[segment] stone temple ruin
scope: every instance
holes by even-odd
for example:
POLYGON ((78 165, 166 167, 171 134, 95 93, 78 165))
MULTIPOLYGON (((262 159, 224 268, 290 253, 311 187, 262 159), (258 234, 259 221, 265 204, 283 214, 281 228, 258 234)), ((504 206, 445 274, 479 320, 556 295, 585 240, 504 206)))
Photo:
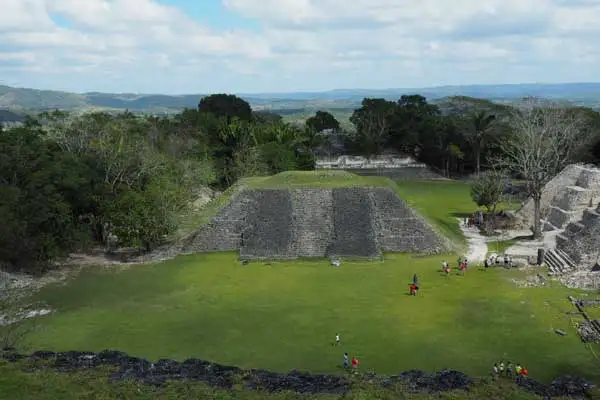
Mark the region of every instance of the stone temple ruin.
MULTIPOLYGON (((596 263, 600 249, 600 173, 600 169, 589 165, 575 164, 567 167, 545 186, 541 201, 541 213, 547 264, 551 273, 558 275, 568 272, 583 271, 589 271, 596 263)), ((517 219, 523 227, 529 227, 533 225, 534 215, 534 208, 533 201, 529 200, 516 214, 517 219)))
POLYGON ((241 260, 292 259, 310 257, 342 257, 366 259, 376 259, 381 257, 383 251, 428 253, 443 253, 451 250, 451 243, 432 229, 422 217, 412 209, 389 188, 348 187, 329 189, 306 188, 285 190, 277 189, 243 190, 232 198, 229 204, 211 221, 190 238, 183 249, 184 253, 216 251, 239 251, 241 260))
POLYGON ((444 179, 444 177, 434 171, 427 164, 419 162, 412 157, 405 155, 379 155, 374 157, 368 158, 362 156, 343 155, 335 157, 318 157, 316 161, 316 170, 324 169, 343 170, 359 175, 368 176, 384 176, 394 180, 405 180, 444 179))

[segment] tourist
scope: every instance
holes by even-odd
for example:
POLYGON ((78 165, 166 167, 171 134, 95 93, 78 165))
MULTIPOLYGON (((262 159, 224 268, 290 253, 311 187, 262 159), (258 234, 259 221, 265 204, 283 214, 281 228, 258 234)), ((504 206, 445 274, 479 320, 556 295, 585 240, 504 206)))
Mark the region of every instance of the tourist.
POLYGON ((520 364, 518 362, 515 367, 515 371, 517 376, 521 374, 522 368, 520 364))
POLYGON ((461 257, 459 257, 457 263, 457 267, 460 268, 461 268, 463 261, 461 257))
POLYGON ((336 345, 340 345, 340 337, 338 333, 336 333, 335 338, 335 343, 336 345))
POLYGON ((417 274, 414 274, 413 277, 413 284, 416 286, 418 286, 418 279, 417 274))
POLYGON ((507 256, 508 260, 508 267, 511 268, 512 268, 512 258, 509 254, 509 256, 507 256))
POLYGON ((466 274, 465 273, 466 267, 466 263, 462 262, 460 265, 460 270, 462 275, 466 274))
POLYGON ((528 371, 526 367, 523 367, 521 370, 520 374, 525 377, 528 376, 528 371))
POLYGON ((484 267, 486 271, 487 271, 487 270, 489 266, 488 260, 487 257, 484 261, 484 267))
POLYGON ((358 369, 359 362, 357 358, 355 357, 353 357, 352 360, 352 366, 355 371, 358 369))
POLYGON ((344 369, 347 369, 349 366, 349 358, 347 353, 344 353, 344 362, 343 360, 344 369))
POLYGON ((505 366, 503 361, 501 361, 499 365, 499 371, 500 375, 503 375, 504 374, 504 370, 505 366))
POLYGON ((506 372, 506 376, 510 378, 512 378, 513 374, 513 366, 511 362, 509 361, 507 364, 506 372))
POLYGON ((442 263, 442 271, 445 271, 447 266, 449 265, 447 263, 445 259, 442 263))
POLYGON ((498 365, 495 363, 493 367, 493 378, 496 379, 497 379, 499 372, 498 365))
POLYGON ((416 294, 417 287, 414 283, 410 285, 410 294, 411 296, 415 296, 416 294))

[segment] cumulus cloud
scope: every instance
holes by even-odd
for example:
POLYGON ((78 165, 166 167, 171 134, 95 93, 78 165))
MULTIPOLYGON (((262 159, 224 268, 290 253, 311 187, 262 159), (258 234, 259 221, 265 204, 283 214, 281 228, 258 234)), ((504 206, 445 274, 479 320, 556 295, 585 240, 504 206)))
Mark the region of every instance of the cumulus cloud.
POLYGON ((312 90, 347 87, 415 87, 442 84, 491 83, 537 81, 573 81, 594 80, 600 60, 599 42, 600 36, 600 2, 596 0, 465 0, 458 2, 438 0, 221 0, 226 11, 259 22, 260 29, 245 29, 235 26, 217 30, 204 25, 181 9, 158 0, 3 0, 0 16, 0 83, 80 91, 93 90, 179 93, 217 91, 250 92, 290 90, 312 90))

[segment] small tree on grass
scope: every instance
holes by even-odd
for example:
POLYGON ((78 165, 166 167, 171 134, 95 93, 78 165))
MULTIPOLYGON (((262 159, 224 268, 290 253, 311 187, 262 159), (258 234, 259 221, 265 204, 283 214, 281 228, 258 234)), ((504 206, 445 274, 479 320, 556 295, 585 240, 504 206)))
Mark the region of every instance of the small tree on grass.
POLYGON ((493 163, 495 167, 502 168, 521 175, 527 182, 527 194, 534 200, 534 238, 541 238, 541 196, 545 184, 576 158, 576 154, 589 139, 589 135, 584 134, 587 121, 583 115, 576 110, 565 106, 546 102, 542 102, 534 98, 530 98, 525 100, 521 106, 515 109, 510 118, 509 123, 512 133, 508 139, 501 142, 499 146, 502 152, 502 156, 495 159, 493 163))
MULTIPOLYGON (((476 204, 481 207, 485 207, 488 215, 488 221, 495 216, 497 205, 501 202, 505 187, 506 175, 501 172, 492 170, 480 173, 471 185, 471 197, 476 204)), ((486 224, 489 232, 489 224, 486 224)))

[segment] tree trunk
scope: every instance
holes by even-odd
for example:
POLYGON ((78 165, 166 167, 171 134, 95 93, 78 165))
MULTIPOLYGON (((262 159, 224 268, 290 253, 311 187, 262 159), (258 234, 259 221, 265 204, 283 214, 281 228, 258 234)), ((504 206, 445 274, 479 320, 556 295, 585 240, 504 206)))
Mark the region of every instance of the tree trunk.
POLYGON ((533 196, 534 204, 534 216, 533 235, 534 239, 540 238, 542 237, 541 224, 541 195, 535 195, 533 196))
POLYGON ((479 176, 480 174, 480 164, 481 152, 479 148, 475 148, 474 150, 475 154, 476 168, 476 175, 479 176))

